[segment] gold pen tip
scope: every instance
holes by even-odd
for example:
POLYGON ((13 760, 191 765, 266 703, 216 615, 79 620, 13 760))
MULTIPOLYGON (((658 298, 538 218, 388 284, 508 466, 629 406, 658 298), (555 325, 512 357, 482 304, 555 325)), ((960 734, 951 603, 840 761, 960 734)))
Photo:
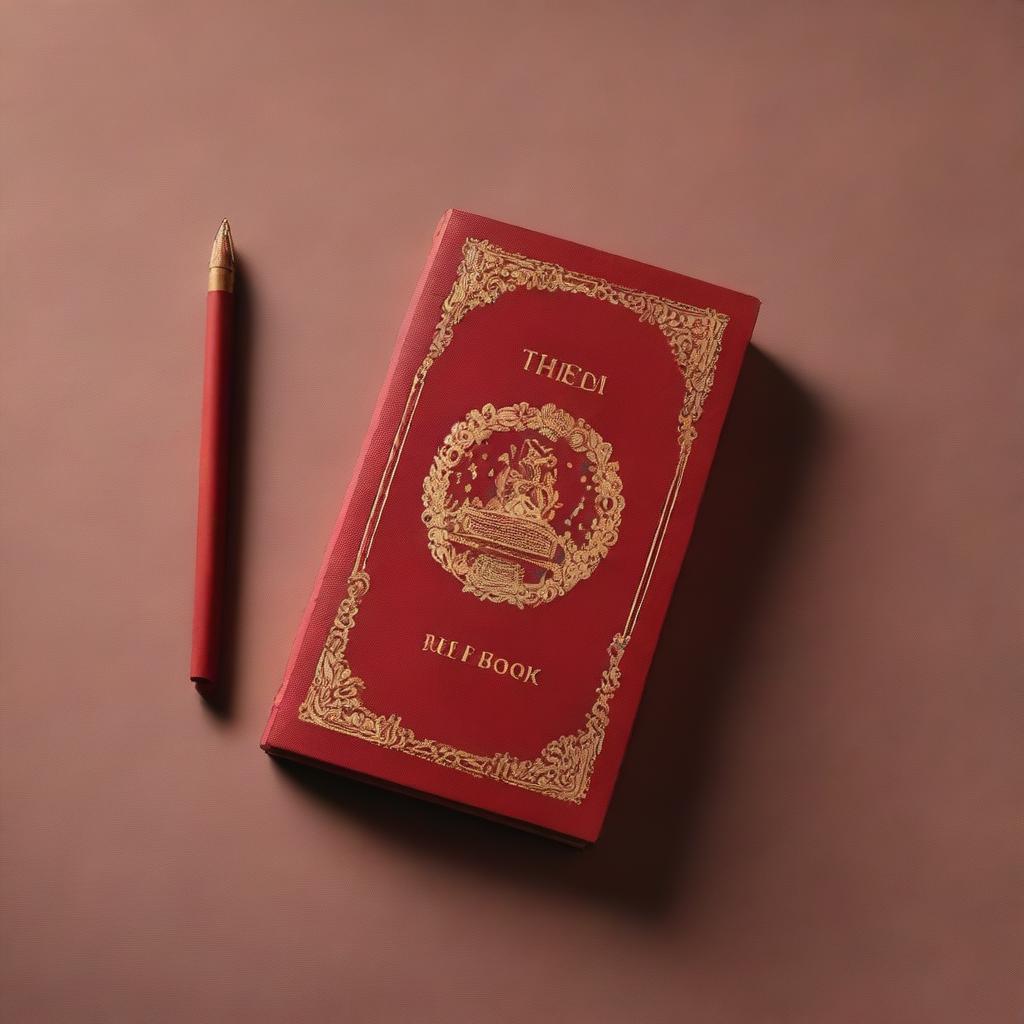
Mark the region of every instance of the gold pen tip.
POLYGON ((208 290, 233 292, 234 288, 236 261, 229 221, 225 218, 221 223, 214 241, 209 264, 209 273, 208 290))
POLYGON ((220 225, 214 241, 209 266, 210 270, 216 269, 235 270, 235 256, 230 226, 226 217, 220 225))

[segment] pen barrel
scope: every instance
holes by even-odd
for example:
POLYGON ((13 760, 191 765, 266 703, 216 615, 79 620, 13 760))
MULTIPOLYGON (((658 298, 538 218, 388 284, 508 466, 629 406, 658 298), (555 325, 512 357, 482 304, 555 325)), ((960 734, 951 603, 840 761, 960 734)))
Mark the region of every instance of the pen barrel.
POLYGON ((203 392, 199 468, 198 507, 192 650, 190 676, 195 683, 217 683, 221 664, 220 639, 225 563, 228 457, 229 360, 233 295, 227 291, 208 291, 207 300, 203 392))

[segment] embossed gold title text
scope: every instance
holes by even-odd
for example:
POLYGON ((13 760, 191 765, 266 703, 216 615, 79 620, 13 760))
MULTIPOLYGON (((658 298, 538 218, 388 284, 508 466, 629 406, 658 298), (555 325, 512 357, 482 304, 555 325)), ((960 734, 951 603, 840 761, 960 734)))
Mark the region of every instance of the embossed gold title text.
POLYGON ((606 375, 598 375, 577 365, 547 354, 528 349, 522 349, 526 357, 523 369, 527 372, 531 372, 581 390, 604 395, 607 381, 606 375))
POLYGON ((479 650, 472 645, 457 640, 440 637, 426 633, 422 650, 455 661, 472 665, 480 669, 489 670, 500 676, 508 676, 517 681, 539 686, 538 676, 541 669, 516 661, 498 656, 487 650, 479 650))

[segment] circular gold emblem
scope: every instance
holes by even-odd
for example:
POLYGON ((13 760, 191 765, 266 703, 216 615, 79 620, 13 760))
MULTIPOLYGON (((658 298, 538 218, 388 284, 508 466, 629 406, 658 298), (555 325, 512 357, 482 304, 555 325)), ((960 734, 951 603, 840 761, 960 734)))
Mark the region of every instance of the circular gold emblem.
POLYGON ((423 486, 424 519, 431 556, 462 583, 463 590, 483 600, 529 608, 556 599, 590 576, 617 540, 624 502, 617 462, 612 459, 612 447, 589 424, 552 404, 536 408, 525 402, 499 408, 489 404, 473 410, 451 428, 434 459, 423 486))

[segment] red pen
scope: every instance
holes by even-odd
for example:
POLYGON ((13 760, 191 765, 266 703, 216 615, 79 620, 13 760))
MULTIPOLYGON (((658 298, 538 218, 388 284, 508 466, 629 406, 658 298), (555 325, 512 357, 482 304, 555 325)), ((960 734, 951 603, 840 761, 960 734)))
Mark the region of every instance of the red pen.
POLYGON ((201 428, 193 629, 190 677, 199 689, 216 687, 219 680, 221 610, 223 586, 227 491, 227 417, 229 394, 229 357, 235 271, 235 257, 229 223, 225 218, 217 233, 210 258, 206 318, 204 376, 201 428))

